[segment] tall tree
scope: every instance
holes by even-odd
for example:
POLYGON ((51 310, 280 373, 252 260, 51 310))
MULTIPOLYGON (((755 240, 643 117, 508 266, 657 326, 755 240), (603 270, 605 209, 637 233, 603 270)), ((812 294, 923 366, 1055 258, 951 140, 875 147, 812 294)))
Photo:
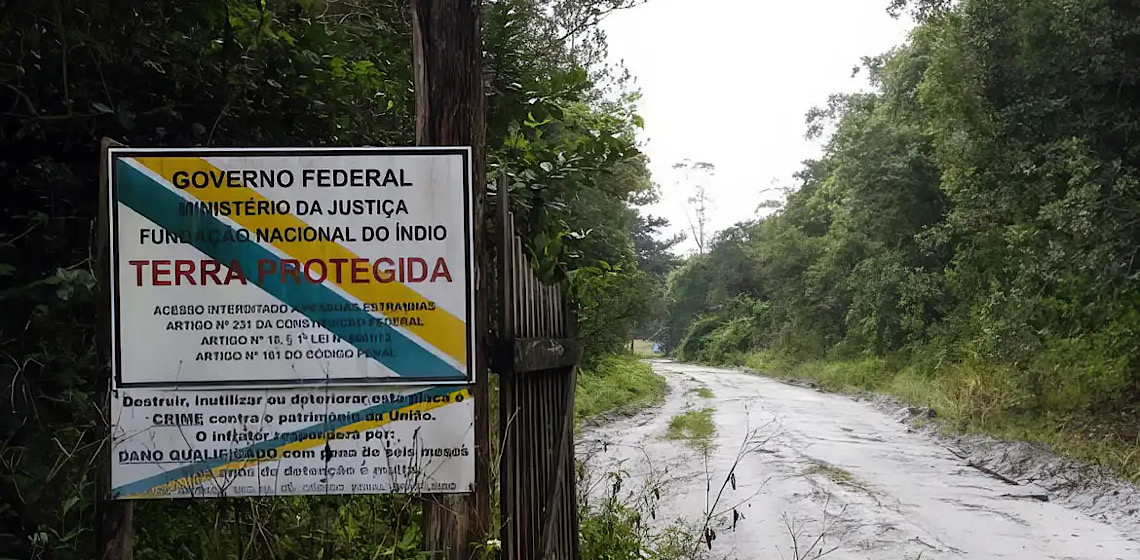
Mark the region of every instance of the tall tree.
POLYGON ((708 162, 686 159, 673 165, 673 169, 681 172, 683 179, 679 184, 680 188, 691 190, 693 194, 687 198, 689 206, 686 211, 690 229, 697 247, 698 254, 704 254, 711 232, 707 231, 709 217, 709 213, 712 209, 712 200, 708 193, 708 184, 715 171, 715 166, 708 162))
POLYGON ((680 233, 667 237, 663 236, 662 230, 670 225, 666 218, 644 215, 636 210, 632 210, 633 217, 630 221, 630 227, 638 268, 656 279, 663 284, 671 270, 680 263, 680 258, 673 252, 675 247, 686 239, 685 234, 680 233))

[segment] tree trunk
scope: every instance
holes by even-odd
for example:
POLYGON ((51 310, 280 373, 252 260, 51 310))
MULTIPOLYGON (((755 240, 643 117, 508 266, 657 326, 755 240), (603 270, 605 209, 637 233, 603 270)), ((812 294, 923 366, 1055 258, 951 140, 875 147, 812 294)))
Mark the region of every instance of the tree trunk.
POLYGON ((486 339, 488 304, 488 263, 485 245, 485 182, 484 159, 485 125, 480 24, 481 0, 413 0, 413 53, 416 118, 416 144, 426 146, 471 146, 473 171, 471 199, 474 211, 473 235, 475 263, 476 299, 474 307, 475 333, 475 385, 472 389, 475 408, 475 489, 471 494, 428 495, 424 499, 424 545, 427 550, 441 553, 438 557, 453 560, 466 560, 473 557, 473 544, 487 538, 490 511, 489 464, 489 407, 486 339))
POLYGON ((104 137, 101 143, 99 169, 98 217, 96 225, 95 258, 95 269, 99 283, 99 331, 97 337, 99 357, 104 366, 101 370, 99 393, 101 416, 97 421, 103 443, 96 459, 96 560, 133 560, 133 503, 129 501, 113 500, 109 499, 111 487, 110 466, 111 460, 111 443, 110 406, 113 374, 110 367, 111 345, 111 315, 110 264, 107 259, 107 249, 111 243, 109 221, 108 148, 122 145, 104 137))

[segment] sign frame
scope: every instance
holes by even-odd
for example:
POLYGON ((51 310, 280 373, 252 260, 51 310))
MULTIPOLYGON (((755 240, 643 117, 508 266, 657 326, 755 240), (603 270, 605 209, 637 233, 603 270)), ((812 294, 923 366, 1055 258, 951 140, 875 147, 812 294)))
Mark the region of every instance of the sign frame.
MULTIPOLYGON (((472 391, 479 387, 476 376, 480 350, 476 344, 476 312, 474 172, 471 147, 239 148, 135 148, 115 146, 104 150, 100 213, 106 212, 97 233, 107 236, 106 263, 109 353, 108 455, 117 453, 118 460, 108 457, 107 497, 113 500, 160 499, 207 497, 409 493, 468 493, 474 491, 474 458, 479 444, 472 441, 476 413, 472 391), (259 257, 257 282, 242 280, 239 284, 259 291, 260 300, 310 319, 306 326, 285 325, 286 330, 324 329, 335 335, 339 327, 315 319, 341 313, 362 314, 381 320, 351 324, 365 332, 379 332, 381 344, 395 340, 397 357, 402 349, 413 348, 411 356, 392 363, 358 345, 360 340, 333 337, 334 343, 359 347, 340 378, 306 378, 308 371, 291 378, 248 376, 242 379, 226 379, 224 374, 230 370, 241 371, 241 361, 216 361, 217 366, 198 370, 199 378, 177 381, 123 380, 124 366, 139 368, 141 364, 162 364, 167 356, 140 354, 134 365, 123 361, 125 327, 132 319, 122 320, 124 294, 143 286, 144 264, 134 264, 139 276, 136 286, 129 268, 120 268, 121 259, 134 257, 132 250, 121 251, 120 236, 141 222, 172 243, 210 258, 214 268, 234 266, 252 273, 249 254, 259 257), (177 172, 192 169, 227 173, 226 185, 219 176, 209 188, 232 186, 259 190, 256 179, 237 181, 227 174, 238 171, 210 158, 255 158, 245 170, 260 168, 256 158, 283 158, 283 166, 260 166, 261 171, 291 169, 301 182, 291 186, 306 189, 305 178, 310 168, 334 176, 338 171, 363 169, 355 165, 339 167, 340 161, 314 168, 293 158, 346 156, 356 158, 373 155, 383 157, 438 156, 408 169, 428 173, 428 181, 414 185, 427 189, 407 196, 367 189, 345 189, 353 196, 332 197, 343 184, 314 185, 312 200, 377 203, 383 199, 429 210, 405 211, 414 226, 418 211, 431 216, 420 226, 448 226, 446 242, 423 253, 412 247, 423 238, 396 238, 393 247, 406 249, 408 257, 431 258, 463 263, 463 281, 453 283, 444 263, 440 269, 448 281, 435 292, 416 290, 397 275, 397 252, 375 255, 363 248, 385 243, 359 238, 286 239, 281 246, 280 229, 327 228, 330 221, 337 226, 378 227, 382 218, 393 219, 389 211, 352 211, 344 220, 332 212, 312 224, 300 218, 307 213, 283 211, 267 222, 266 230, 278 229, 276 237, 252 239, 256 221, 270 214, 216 214, 213 208, 199 216, 184 205, 196 206, 207 201, 177 181, 177 172), (392 320, 402 313, 412 317, 424 310, 446 312, 449 321, 465 320, 434 332, 422 330, 424 323, 392 320), (285 262, 291 262, 289 285, 315 287, 298 295, 264 281, 259 267, 272 259, 285 283, 285 262), (250 252, 235 264, 220 255, 241 250, 234 241, 203 240, 199 234, 245 230, 250 252), (357 282, 356 258, 372 261, 374 281, 362 292, 346 285, 357 282), (331 269, 336 262, 337 277, 310 275, 305 255, 322 260, 331 269), (320 459, 326 469, 334 468, 330 460, 339 461, 336 472, 313 474, 314 449, 322 449, 320 459), (430 355, 421 372, 454 371, 456 375, 444 378, 414 373, 424 355, 430 355), (370 369, 361 377, 350 377, 355 366, 375 367, 374 361, 384 366, 379 376, 370 369), (352 257, 351 280, 342 280, 345 261, 333 257, 352 257), (307 283, 296 275, 299 260, 305 262, 307 283), (149 473, 139 470, 162 464, 180 465, 149 473), (259 407, 263 420, 252 420, 249 407, 259 407), (288 481, 277 479, 281 465, 300 470, 283 472, 288 481), (462 207, 451 193, 462 183, 462 207), (401 286, 390 298, 383 285, 401 286), (300 413, 295 413, 296 398, 287 406, 285 398, 299 397, 300 413), (382 446, 385 456, 379 468, 374 464, 382 446), (125 173, 122 186, 116 178, 116 168, 125 173), (166 435, 160 430, 176 430, 181 438, 166 435), (462 246, 455 240, 462 221, 462 246), (457 359, 466 351, 466 369, 457 359), (374 459, 355 467, 359 457, 374 459), (330 301, 334 308, 315 310, 330 301), (163 163, 160 158, 187 159, 163 163), (250 403, 243 394, 262 400, 250 403), (128 468, 121 477, 115 467, 128 468), (128 442, 150 437, 142 444, 128 442), (128 200, 119 197, 123 186, 128 200), (380 269, 382 259, 387 259, 386 269, 380 269)), ((412 187, 412 181, 404 182, 404 164, 383 162, 364 170, 381 174, 399 171, 398 185, 367 180, 352 187, 412 187)), ((140 229, 138 251, 158 254, 169 264, 168 255, 146 243, 140 229)), ((246 203, 245 194, 222 192, 214 199, 246 203)), ((272 206, 288 199, 296 207, 301 200, 290 196, 263 197, 272 206)), ((219 311, 208 314, 273 314, 279 311, 219 311)), ((213 304, 209 298, 186 301, 186 305, 213 304)), ((169 286, 168 282, 158 283, 158 268, 153 269, 152 285, 169 286)), ((281 330, 282 325, 266 326, 248 331, 281 330)), ((205 271, 198 284, 186 277, 190 285, 204 286, 205 271)), ((163 301, 158 298, 141 304, 148 310, 152 303, 163 301)), ((251 300, 237 305, 266 305, 251 300)), ((128 247, 136 247, 128 236, 123 238, 128 247)), ((139 307, 131 308, 137 322, 139 307)), ((418 272, 407 272, 410 276, 424 277, 418 272)))
POLYGON ((108 209, 109 261, 110 276, 111 370, 115 388, 154 388, 221 389, 320 386, 332 387, 377 386, 473 385, 475 381, 476 358, 475 313, 476 288, 474 238, 474 210, 471 189, 473 178, 472 148, 468 146, 424 146, 420 147, 276 147, 254 148, 214 148, 192 147, 153 148, 112 147, 107 150, 108 209), (123 352, 122 326, 120 319, 121 302, 120 247, 119 185, 115 178, 116 163, 119 159, 137 157, 217 157, 362 156, 368 155, 389 156, 460 156, 462 160, 464 237, 466 367, 465 376, 368 377, 345 379, 314 378, 269 380, 178 381, 164 382, 124 382, 122 374, 123 352))

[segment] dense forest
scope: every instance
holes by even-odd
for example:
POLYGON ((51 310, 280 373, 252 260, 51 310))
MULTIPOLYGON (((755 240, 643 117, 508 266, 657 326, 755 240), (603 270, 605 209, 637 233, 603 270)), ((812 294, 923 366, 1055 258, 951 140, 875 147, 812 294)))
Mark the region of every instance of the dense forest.
MULTIPOLYGON (((61 559, 91 558, 94 549, 95 459, 100 434, 97 386, 105 367, 97 354, 96 279, 92 264, 99 142, 104 136, 131 146, 384 146, 414 143, 411 13, 403 0, 200 0, 188 3, 85 0, 13 0, 0 3, 0 183, 4 189, 0 231, 0 400, 3 411, 0 463, 0 556, 61 559)), ((605 38, 596 25, 607 13, 639 3, 635 0, 490 0, 483 3, 489 185, 506 173, 512 207, 542 274, 567 280, 575 295, 589 362, 627 345, 631 331, 660 299, 665 272, 639 269, 654 262, 654 231, 665 224, 631 209, 655 197, 637 137, 636 93, 622 69, 605 65, 605 38)), ((419 558, 418 502, 407 496, 157 501, 137 504, 135 554, 149 560, 197 558, 419 558)))
MULTIPOLYGON (((912 13, 919 22, 906 43, 881 56, 868 57, 857 71, 869 73, 873 92, 834 96, 807 116, 807 135, 827 139, 821 157, 805 162, 782 207, 773 214, 720 231, 707 254, 693 256, 669 279, 669 322, 662 339, 685 359, 738 364, 814 378, 837 389, 887 390, 965 426, 1064 443, 1078 438, 1136 450, 1140 415, 1140 164, 1140 6, 1109 0, 964 0, 960 2, 896 2, 890 9, 912 13)), ((1140 476, 1135 452, 1115 456, 1096 455, 1129 476, 1140 476)))
MULTIPOLYGON (((636 337, 657 340, 679 359, 748 366, 775 374, 814 378, 830 388, 885 391, 932 410, 956 426, 1045 441, 1140 480, 1140 258, 1140 111, 1140 5, 1117 0, 884 0, 884 7, 918 21, 906 44, 862 62, 873 91, 836 95, 806 117, 807 136, 825 141, 821 157, 806 161, 778 211, 717 233, 700 253, 680 260, 669 253, 680 239, 660 236, 669 223, 638 210, 657 196, 639 140, 638 93, 625 69, 608 64, 600 19, 644 0, 483 0, 487 173, 492 197, 508 196, 539 275, 564 282, 574 298, 586 351, 582 379, 606 374, 632 391, 651 381, 612 359, 636 337)), ((94 270, 100 139, 109 138, 130 146, 392 146, 413 144, 415 127, 410 8, 406 0, 5 0, 0 5, 0 322, 0 558, 90 559, 95 548, 96 460, 103 426, 97 388, 107 369, 99 351, 98 276, 94 270)), ((419 501, 412 495, 146 501, 135 509, 135 554, 146 559, 422 558, 419 501)), ((608 513, 583 511, 582 538, 585 558, 640 558, 647 555, 639 513, 618 508, 608 513)), ((578 393, 584 407, 612 408, 617 388, 603 384, 578 393)))

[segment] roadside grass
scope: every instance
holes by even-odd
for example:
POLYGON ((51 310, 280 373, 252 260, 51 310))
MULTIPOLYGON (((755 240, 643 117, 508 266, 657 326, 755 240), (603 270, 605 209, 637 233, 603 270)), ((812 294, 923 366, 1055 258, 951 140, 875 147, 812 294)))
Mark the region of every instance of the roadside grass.
POLYGON ((670 419, 666 434, 667 439, 680 440, 685 440, 688 444, 705 453, 711 449, 713 436, 716 432, 713 416, 715 409, 707 407, 700 410, 687 410, 676 415, 670 419))
POLYGON ((575 399, 575 421, 577 422, 609 412, 628 414, 663 400, 668 391, 668 384, 663 377, 653 372, 649 365, 631 356, 607 356, 596 360, 586 368, 580 369, 578 374, 575 399))
MULTIPOLYGON (((636 497, 621 491, 621 482, 630 475, 620 469, 602 474, 602 479, 613 484, 611 493, 600 498, 590 493, 591 477, 591 459, 577 459, 576 470, 579 474, 578 495, 581 557, 585 559, 613 558, 617 559, 650 558, 661 560, 696 560, 697 556, 689 554, 689 543, 698 542, 699 536, 695 530, 677 521, 659 530, 642 521, 656 515, 660 496, 647 490, 655 484, 643 484, 644 490, 636 497)), ((579 370, 575 398, 575 423, 610 412, 628 414, 663 400, 669 391, 665 378, 653 372, 649 364, 626 354, 606 356, 595 360, 579 370)), ((656 478, 652 474, 644 476, 642 483, 651 482, 656 478)))
POLYGON ((693 388, 686 392, 688 394, 695 394, 701 398, 714 398, 715 396, 711 390, 706 387, 702 387, 698 388, 693 388))
POLYGON ((1044 444, 1061 454, 1077 460, 1107 467, 1129 482, 1140 483, 1140 433, 1130 432, 1126 420, 1105 420, 1078 413, 1042 413, 1031 408, 1014 372, 1009 368, 982 363, 968 362, 940 366, 938 373, 913 363, 895 364, 889 359, 871 357, 798 361, 768 350, 759 350, 744 355, 739 361, 747 368, 774 377, 817 382, 825 390, 848 393, 868 391, 891 395, 912 406, 929 407, 935 411, 937 421, 944 431, 987 434, 1004 439, 1044 444))
POLYGON ((813 465, 806 470, 804 474, 808 476, 818 475, 827 478, 837 484, 844 485, 848 485, 852 483, 853 479, 853 475, 849 472, 839 467, 829 464, 819 463, 813 465))

